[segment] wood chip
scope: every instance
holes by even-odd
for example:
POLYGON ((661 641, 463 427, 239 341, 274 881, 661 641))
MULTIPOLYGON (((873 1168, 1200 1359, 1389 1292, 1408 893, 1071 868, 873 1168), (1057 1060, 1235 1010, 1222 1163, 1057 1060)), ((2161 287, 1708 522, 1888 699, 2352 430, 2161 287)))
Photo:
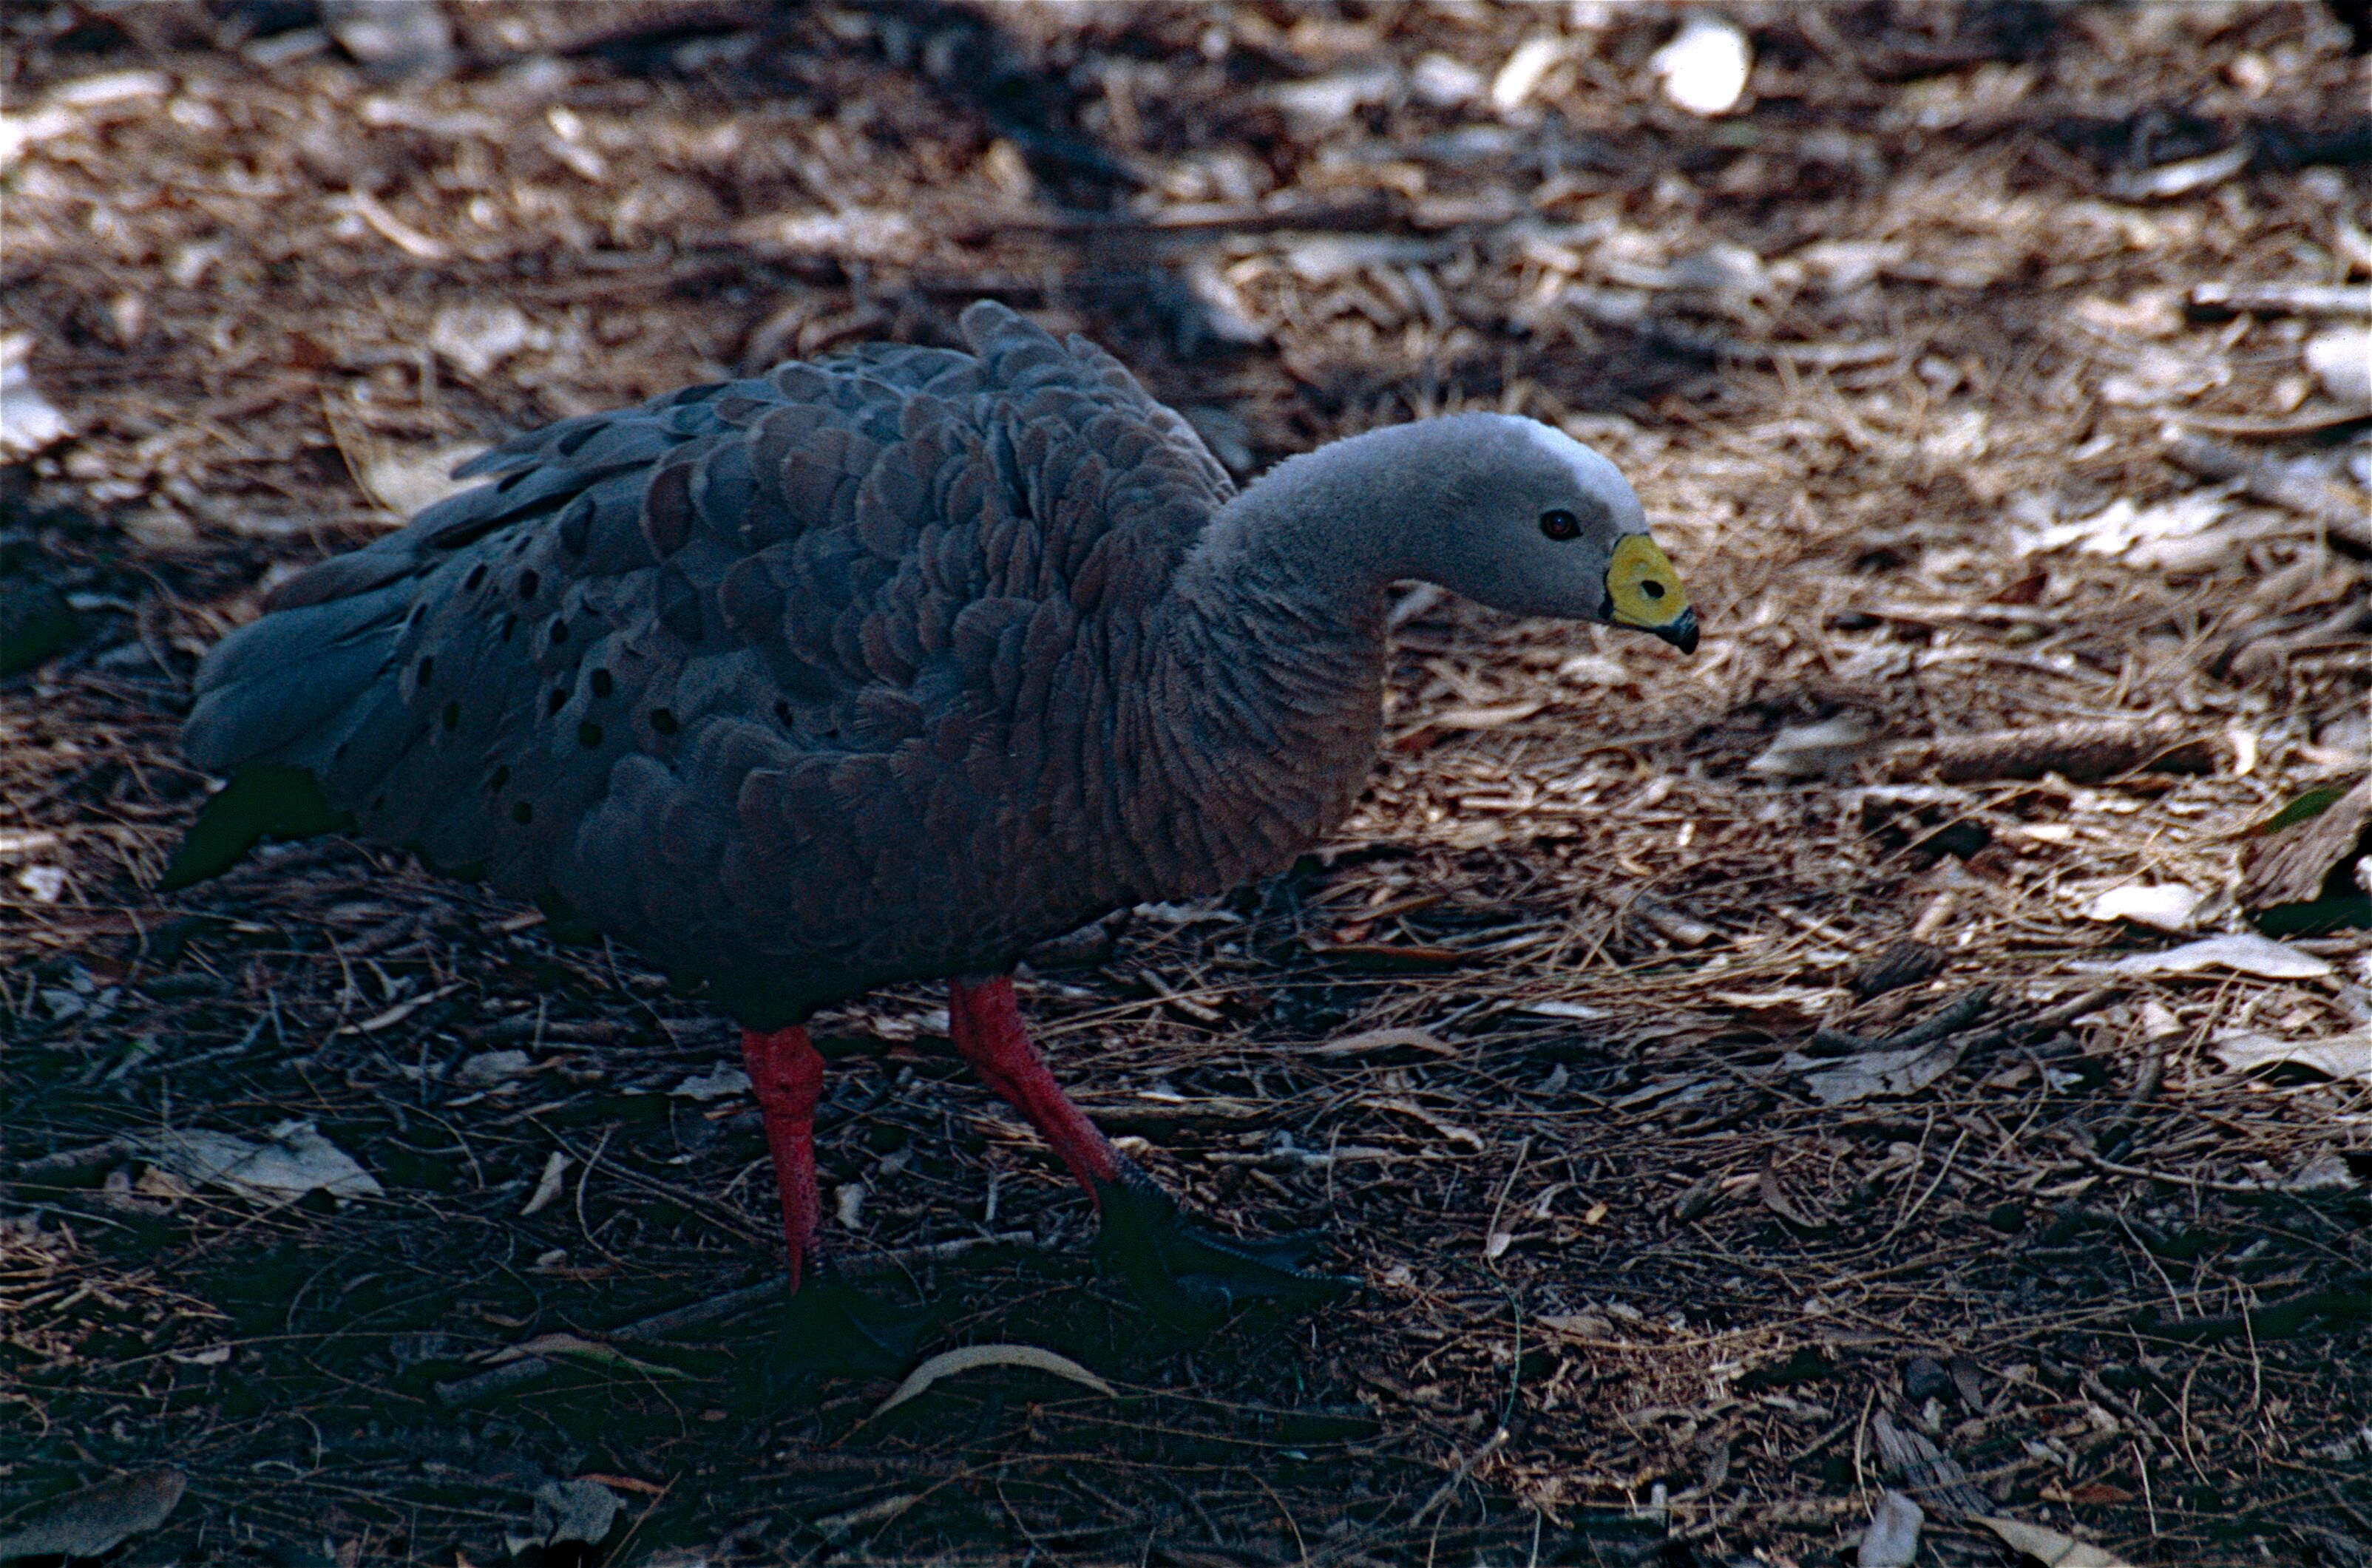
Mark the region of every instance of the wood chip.
POLYGON ((339 1035, 377 1033, 401 1022, 422 1009, 464 988, 464 982, 455 981, 417 996, 403 1000, 361 1023, 343 1027, 334 1032, 339 1035))
POLYGON ((2251 454, 2198 433, 2179 432, 2168 439, 2165 449, 2169 459, 2188 471, 2215 480, 2237 480, 2245 494, 2320 524, 2336 536, 2372 550, 2372 520, 2361 497, 2351 494, 2336 482, 2315 476, 2276 458, 2251 454))
POLYGON ((1411 1050, 1435 1056, 1453 1058, 1459 1054, 1459 1048, 1416 1028, 1388 1028, 1369 1030, 1304 1048, 1301 1054, 1320 1058, 1344 1058, 1378 1054, 1397 1050, 1411 1050))
POLYGON ((2372 317, 2372 288, 2361 284, 2330 285, 2215 282, 2200 283, 2192 288, 2190 297, 2192 307, 2238 314, 2372 317))
POLYGON ((1873 1446, 1881 1462, 1902 1480, 1905 1488, 1948 1518, 1981 1516, 1989 1504, 1969 1481, 1965 1469, 1918 1431, 1899 1428, 1884 1411, 1873 1415, 1869 1428, 1873 1446))
POLYGON ((2333 871, 2366 853, 2366 827, 2372 827, 2372 777, 2366 778, 2342 797, 2313 816, 2251 845, 2246 855, 2238 897, 2246 908, 2256 910, 2318 900, 2333 871))
POLYGON ((1883 754, 1882 769, 1890 777, 1935 776, 1951 784, 1997 779, 2034 779, 2052 772, 2080 783, 2146 769, 2203 772, 2213 763, 2209 742, 2192 735, 2179 719, 2153 719, 2080 721, 1934 738, 1898 744, 1883 754))

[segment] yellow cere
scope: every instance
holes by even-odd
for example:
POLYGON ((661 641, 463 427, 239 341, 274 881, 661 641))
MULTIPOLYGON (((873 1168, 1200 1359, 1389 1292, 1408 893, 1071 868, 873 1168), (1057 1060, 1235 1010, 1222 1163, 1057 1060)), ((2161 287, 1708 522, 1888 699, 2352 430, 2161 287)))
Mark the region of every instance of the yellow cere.
POLYGON ((1669 625, 1688 610, 1688 598, 1675 571, 1657 545, 1645 534, 1631 534, 1620 540, 1614 549, 1606 581, 1615 617, 1620 623, 1649 629, 1669 625))

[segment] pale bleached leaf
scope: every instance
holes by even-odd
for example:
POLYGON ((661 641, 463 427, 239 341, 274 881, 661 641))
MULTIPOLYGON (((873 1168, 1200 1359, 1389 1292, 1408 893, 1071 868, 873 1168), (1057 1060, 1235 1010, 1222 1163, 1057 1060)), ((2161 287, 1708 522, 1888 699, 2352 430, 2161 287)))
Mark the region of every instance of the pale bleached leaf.
POLYGON ((586 1478, 548 1482, 535 1492, 535 1524, 544 1544, 553 1546, 574 1541, 596 1546, 610 1533, 622 1504, 622 1500, 600 1482, 586 1478))
POLYGON ((565 1155, 554 1150, 548 1157, 535 1191, 519 1212, 522 1217, 536 1214, 558 1200, 564 1190, 564 1175, 570 1162, 565 1155))
POLYGON ((729 1096, 746 1094, 751 1091, 751 1082, 744 1069, 728 1066, 720 1066, 706 1074, 687 1076, 669 1092, 671 1097, 688 1098, 703 1103, 729 1096))
POLYGON ((153 1531, 175 1510, 187 1484, 186 1475, 174 1469, 156 1469, 122 1475, 37 1504, 12 1521, 17 1527, 0 1539, 0 1560, 61 1555, 73 1558, 99 1557, 133 1535, 153 1531))
POLYGON ((2335 1080, 2372 1079, 2372 1032, 2359 1029, 2337 1036, 2316 1040, 2285 1040, 2260 1033, 2231 1033, 2219 1038, 2211 1048, 2219 1062, 2233 1072, 2250 1072, 2288 1063, 2317 1072, 2335 1080))
POLYGON ((1908 1568, 1917 1556, 1924 1513, 1919 1504, 1904 1493, 1889 1490, 1882 1493, 1873 1507, 1870 1519, 1855 1555, 1856 1568, 1908 1568))
POLYGON ((2135 884, 2113 888, 2095 897, 2084 911, 2087 918, 2101 922, 2128 921, 2170 932, 2191 930, 2192 918, 2205 896, 2201 891, 2180 883, 2135 884))
POLYGON ((2077 1540, 2049 1528, 2003 1517, 1978 1516, 1972 1521, 1989 1529, 2012 1549, 2042 1564, 2044 1568, 2132 1568, 2127 1562, 2099 1548, 2077 1540))
POLYGON ((1117 1397, 1117 1391, 1109 1382, 1074 1360, 1041 1347, 1017 1343, 997 1342, 958 1348, 931 1357, 919 1365, 867 1418, 875 1420, 900 1405, 917 1397, 946 1377, 987 1365, 1014 1366, 1048 1373, 1080 1384, 1108 1397, 1117 1397))
POLYGON ((213 1185, 249 1198, 284 1204, 319 1189, 339 1199, 383 1196, 384 1189, 365 1168, 321 1134, 311 1121, 292 1121, 274 1125, 262 1144, 229 1134, 199 1130, 169 1130, 134 1139, 134 1147, 152 1163, 192 1188, 213 1185))
POLYGON ((691 1375, 675 1368, 643 1361, 610 1347, 570 1333, 556 1332, 541 1335, 487 1356, 488 1364, 497 1365, 529 1357, 561 1357, 600 1367, 669 1380, 688 1380, 691 1375))
POLYGON ((1363 1031, 1307 1048, 1306 1054, 1315 1057, 1329 1058, 1355 1057, 1397 1048, 1411 1049, 1437 1056, 1455 1057, 1459 1049, 1418 1028, 1399 1027, 1363 1031))
POLYGON ((2134 954, 2110 963, 2071 966, 2087 972, 2144 976, 2185 974, 2217 967, 2265 979, 2317 979, 2334 973, 2333 965, 2327 959, 2254 933, 2240 933, 2214 936, 2159 952, 2134 954))

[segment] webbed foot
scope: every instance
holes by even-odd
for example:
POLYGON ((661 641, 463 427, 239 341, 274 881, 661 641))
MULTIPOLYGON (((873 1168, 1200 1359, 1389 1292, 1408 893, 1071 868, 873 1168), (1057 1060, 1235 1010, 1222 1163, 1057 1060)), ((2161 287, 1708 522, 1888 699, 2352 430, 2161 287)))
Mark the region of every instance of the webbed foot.
POLYGON ((765 1377, 771 1387, 817 1377, 874 1377, 895 1375, 906 1368, 944 1316, 944 1309, 895 1304, 866 1295, 828 1265, 812 1264, 799 1289, 775 1312, 773 1339, 766 1356, 765 1377))
POLYGON ((1338 1300, 1359 1287, 1356 1279, 1310 1272, 1299 1266, 1321 1239, 1311 1233, 1268 1239, 1243 1239, 1219 1235, 1188 1222, 1174 1199, 1143 1174, 1125 1168, 1117 1179, 1095 1183, 1102 1221, 1096 1246, 1099 1258, 1133 1285, 1154 1313, 1182 1327, 1207 1327, 1238 1307, 1255 1300, 1274 1300, 1295 1307, 1315 1307, 1338 1300))

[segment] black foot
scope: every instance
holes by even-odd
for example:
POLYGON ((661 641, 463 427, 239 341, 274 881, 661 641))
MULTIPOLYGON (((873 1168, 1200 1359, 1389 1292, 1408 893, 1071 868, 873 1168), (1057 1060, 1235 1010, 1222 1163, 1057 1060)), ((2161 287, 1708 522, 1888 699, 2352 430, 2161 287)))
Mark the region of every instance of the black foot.
POLYGON ((1096 1246, 1099 1258, 1131 1283, 1154 1313, 1180 1326, 1206 1327, 1244 1303, 1269 1298, 1294 1307, 1314 1307, 1336 1300, 1358 1288, 1357 1280, 1306 1272, 1298 1266, 1320 1239, 1311 1234, 1253 1241, 1222 1237, 1188 1223, 1171 1196, 1141 1174, 1130 1170, 1117 1182, 1098 1185, 1102 1224, 1096 1246))
POLYGON ((776 1311, 774 1340, 767 1354, 765 1374, 768 1384, 775 1387, 824 1376, 873 1377, 894 1375, 909 1366, 921 1344, 937 1326, 944 1312, 933 1307, 902 1306, 868 1297, 829 1267, 812 1266, 799 1291, 776 1311))

